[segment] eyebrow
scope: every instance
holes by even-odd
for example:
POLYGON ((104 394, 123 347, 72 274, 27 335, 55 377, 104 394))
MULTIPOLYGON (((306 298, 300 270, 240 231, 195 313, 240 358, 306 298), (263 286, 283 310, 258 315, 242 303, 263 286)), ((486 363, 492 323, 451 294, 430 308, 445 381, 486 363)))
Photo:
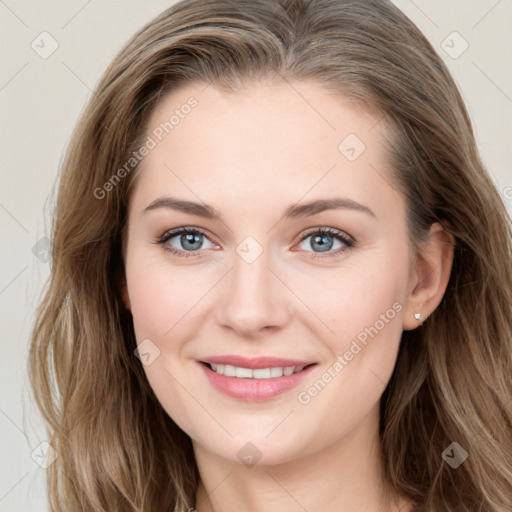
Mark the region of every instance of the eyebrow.
MULTIPOLYGON (((320 199, 305 203, 292 205, 287 208, 282 215, 281 220, 302 218, 320 213, 327 210, 338 209, 348 209, 362 212, 376 218, 375 214, 370 208, 351 199, 339 197, 332 198, 320 199)), ((150 211, 160 208, 166 208, 209 219, 222 221, 222 217, 218 211, 210 205, 184 200, 169 196, 165 196, 157 198, 153 201, 140 213, 144 215, 150 211)))

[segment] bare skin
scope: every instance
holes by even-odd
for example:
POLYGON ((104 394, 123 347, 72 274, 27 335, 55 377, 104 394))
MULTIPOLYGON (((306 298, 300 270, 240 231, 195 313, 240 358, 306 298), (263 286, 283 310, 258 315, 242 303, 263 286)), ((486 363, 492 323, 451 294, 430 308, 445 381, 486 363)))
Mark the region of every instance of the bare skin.
POLYGON ((283 84, 258 83, 229 95, 204 84, 189 85, 163 98, 148 123, 148 135, 192 96, 199 102, 144 158, 130 204, 124 301, 132 313, 138 344, 147 339, 160 350, 158 357, 143 369, 163 408, 192 439, 201 479, 195 502, 189 505, 199 512, 235 510, 258 512, 317 510, 353 512, 410 511, 412 504, 403 498, 391 499, 380 476, 379 401, 393 371, 403 330, 415 329, 421 324, 413 315, 419 311, 424 319, 438 306, 446 289, 453 258, 452 238, 437 223, 432 226, 430 237, 413 258, 409 251, 406 232, 405 204, 386 166, 385 124, 378 116, 355 109, 353 103, 331 96, 317 84, 303 82, 283 84), (212 386, 198 360, 228 354, 250 357, 269 356, 313 361, 315 365, 300 386, 266 400, 253 402, 228 396, 212 386), (289 206, 335 197, 349 199, 372 211, 348 207, 325 210, 302 217, 280 218, 289 206), (163 206, 141 212, 159 197, 168 196, 213 206, 223 220, 210 219, 163 206), (183 244, 185 236, 176 235, 161 244, 155 243, 166 232, 182 227, 200 229, 196 247, 183 244), (323 234, 323 244, 318 242, 316 228, 330 228, 354 241, 352 247, 332 234, 323 234), (245 447, 257 462, 248 466, 239 451, 245 447), (326 384, 319 392, 309 391, 319 379, 326 384), (344 360, 340 371, 332 369, 338 355, 344 360), (258 257, 249 262, 242 256, 248 252, 258 257), (360 341, 372 326, 365 345, 360 341), (174 255, 164 247, 181 251, 174 255), (356 135, 340 146, 349 134, 356 135))

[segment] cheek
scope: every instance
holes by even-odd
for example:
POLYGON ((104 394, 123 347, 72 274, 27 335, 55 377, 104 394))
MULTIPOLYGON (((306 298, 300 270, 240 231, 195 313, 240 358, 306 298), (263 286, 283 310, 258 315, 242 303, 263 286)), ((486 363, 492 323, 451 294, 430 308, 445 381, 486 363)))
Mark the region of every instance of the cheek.
MULTIPOLYGON (((389 255, 380 253, 362 264, 360 268, 345 269, 343 276, 333 279, 329 285, 325 279, 324 293, 320 294, 317 289, 309 295, 315 300, 311 309, 316 310, 331 330, 324 329, 325 335, 322 342, 332 351, 333 359, 341 356, 340 365, 334 373, 339 377, 335 379, 343 390, 348 382, 361 391, 365 389, 370 401, 383 390, 393 371, 402 333, 403 291, 406 279, 401 254, 389 255)), ((349 400, 349 395, 343 398, 349 400)))
POLYGON ((189 330, 197 323, 194 318, 195 311, 193 307, 199 300, 200 287, 190 285, 190 270, 176 268, 171 271, 165 261, 156 261, 155 255, 134 246, 128 254, 126 265, 126 277, 137 344, 143 343, 142 347, 148 347, 151 359, 143 368, 150 386, 167 414, 185 431, 194 438, 197 426, 194 420, 201 413, 196 404, 182 388, 190 389, 191 385, 187 380, 187 373, 181 366, 181 355, 190 336, 189 330))
POLYGON ((190 267, 171 267, 161 256, 157 258, 154 254, 146 255, 141 251, 134 249, 127 262, 126 269, 126 276, 135 330, 137 337, 154 337, 161 340, 175 333, 176 329, 181 328, 187 324, 194 315, 194 307, 208 291, 208 280, 206 276, 202 277, 202 271, 196 270, 192 273, 190 267))
POLYGON ((376 324, 379 331, 384 329, 383 320, 386 327, 391 324, 400 324, 400 312, 403 307, 401 303, 403 296, 404 280, 399 264, 394 267, 384 265, 377 261, 373 266, 369 262, 349 268, 348 266, 338 273, 333 272, 315 281, 314 287, 309 280, 301 278, 294 280, 296 293, 308 307, 311 315, 311 310, 325 327, 326 338, 331 334, 334 345, 341 350, 346 346, 346 341, 354 338, 360 333, 376 324))
POLYGON ((340 432, 349 432, 376 406, 389 381, 395 365, 402 332, 402 314, 403 306, 401 302, 399 277, 389 272, 384 275, 380 273, 374 274, 368 272, 352 279, 346 278, 344 288, 338 292, 337 299, 329 293, 330 302, 326 296, 323 303, 325 316, 331 320, 329 324, 335 334, 327 333, 322 340, 332 353, 332 359, 322 368, 322 372, 304 384, 299 391, 297 399, 304 413, 311 418, 329 418, 324 425, 324 435, 335 441, 340 432))

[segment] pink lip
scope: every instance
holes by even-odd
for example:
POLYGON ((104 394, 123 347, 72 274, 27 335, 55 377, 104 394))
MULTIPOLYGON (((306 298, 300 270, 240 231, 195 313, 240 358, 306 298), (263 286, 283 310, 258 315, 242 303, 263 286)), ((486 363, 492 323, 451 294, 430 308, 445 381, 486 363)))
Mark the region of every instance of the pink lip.
POLYGON ((314 363, 314 361, 306 361, 266 357, 250 358, 232 355, 227 355, 223 356, 214 356, 201 359, 202 362, 218 364, 227 364, 238 367, 253 369, 260 369, 272 367, 295 367, 306 366, 314 363))
MULTIPOLYGON (((300 372, 291 375, 266 379, 257 379, 230 377, 216 373, 205 363, 197 362, 214 388, 230 397, 248 402, 261 402, 278 396, 292 389, 302 382, 305 378, 316 366, 316 364, 312 364, 300 372)), ((288 364, 291 360, 278 360, 281 361, 287 361, 287 364, 271 365, 262 365, 258 359, 259 368, 266 368, 274 366, 302 366, 302 364, 288 364)), ((249 368, 252 366, 244 366, 240 363, 233 366, 249 368)), ((271 360, 275 362, 276 358, 271 360)))

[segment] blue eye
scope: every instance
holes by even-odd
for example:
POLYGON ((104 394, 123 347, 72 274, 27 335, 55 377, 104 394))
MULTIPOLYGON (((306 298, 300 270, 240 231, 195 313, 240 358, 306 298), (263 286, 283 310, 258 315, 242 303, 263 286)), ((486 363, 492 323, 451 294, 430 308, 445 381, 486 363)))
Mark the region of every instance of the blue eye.
POLYGON ((178 228, 178 229, 164 233, 164 235, 158 239, 156 243, 164 245, 164 249, 184 257, 195 256, 194 253, 203 249, 202 245, 205 238, 207 240, 205 233, 197 229, 185 228, 178 228), (175 238, 178 239, 179 244, 184 248, 182 249, 178 248, 166 243, 175 238))
MULTIPOLYGON (((342 232, 331 228, 316 228, 300 238, 301 245, 310 237, 309 247, 318 251, 310 251, 306 249, 305 252, 312 252, 311 258, 326 258, 338 255, 348 250, 355 245, 355 241, 350 237, 342 232), (335 240, 342 246, 331 252, 335 240)), ((167 231, 159 238, 154 243, 163 245, 165 250, 180 257, 185 257, 198 256, 203 250, 208 248, 203 247, 204 240, 209 240, 205 232, 196 228, 181 227, 175 230, 167 231), (170 243, 173 239, 177 239, 177 241, 181 246, 181 248, 170 243)), ((218 247, 210 241, 210 247, 218 247)))
POLYGON ((316 247, 320 252, 313 251, 312 258, 326 258, 336 256, 343 252, 347 251, 355 245, 355 241, 340 231, 330 228, 316 228, 301 238, 301 243, 304 243, 307 239, 312 238, 307 246, 313 249, 316 247), (335 240, 343 247, 331 252, 335 240), (321 253, 326 253, 325 256, 321 253))

